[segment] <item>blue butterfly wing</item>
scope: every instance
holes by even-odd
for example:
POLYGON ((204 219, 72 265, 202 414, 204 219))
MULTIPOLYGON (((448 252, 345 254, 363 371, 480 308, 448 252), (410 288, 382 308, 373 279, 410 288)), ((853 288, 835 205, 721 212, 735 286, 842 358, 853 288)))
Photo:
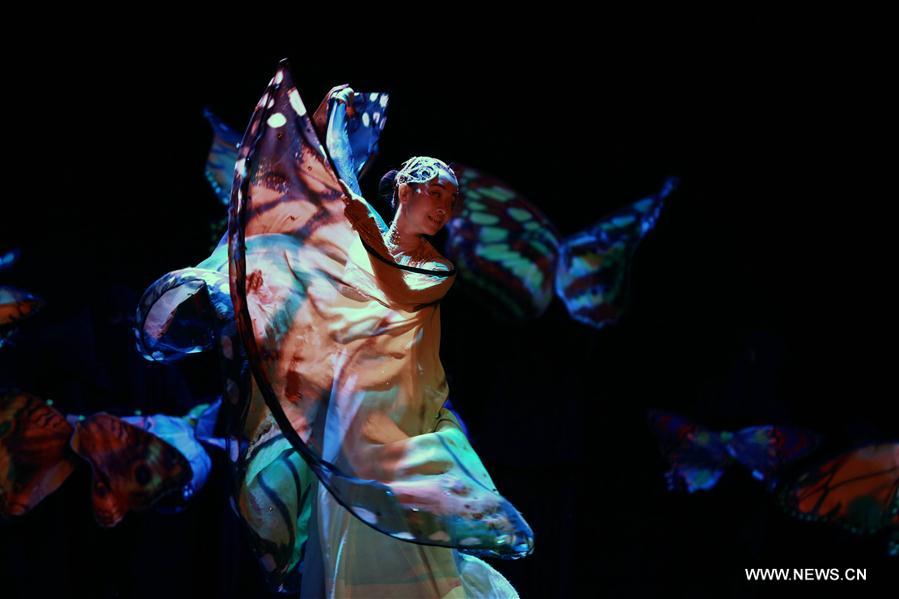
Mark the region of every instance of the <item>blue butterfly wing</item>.
POLYGON ((768 482, 772 487, 775 483, 775 477, 783 466, 799 459, 814 450, 820 438, 812 432, 796 428, 769 425, 745 428, 735 433, 726 447, 733 458, 747 468, 755 479, 768 482))
POLYGON ((207 179, 216 195, 222 204, 226 206, 230 203, 231 187, 238 150, 238 145, 242 137, 208 109, 205 109, 204 114, 213 131, 213 138, 206 164, 205 172, 207 179))
POLYGON ((660 411, 650 411, 649 416, 650 428, 658 439, 661 451, 671 467, 666 474, 669 489, 685 491, 691 493, 700 490, 709 490, 715 486, 731 460, 726 443, 720 434, 709 430, 682 416, 673 413, 660 411))
POLYGON ((667 180, 660 191, 656 194, 633 203, 597 223, 589 229, 570 236, 561 243, 555 282, 556 293, 562 300, 572 318, 597 329, 601 329, 618 321, 623 313, 627 298, 629 270, 632 257, 641 241, 655 226, 666 199, 676 186, 677 180, 672 178, 667 180))
POLYGON ((353 115, 347 121, 347 136, 350 142, 350 150, 352 154, 355 174, 357 178, 361 178, 371 163, 372 158, 377 154, 379 138, 385 126, 389 95, 382 92, 356 92, 353 98, 353 115))

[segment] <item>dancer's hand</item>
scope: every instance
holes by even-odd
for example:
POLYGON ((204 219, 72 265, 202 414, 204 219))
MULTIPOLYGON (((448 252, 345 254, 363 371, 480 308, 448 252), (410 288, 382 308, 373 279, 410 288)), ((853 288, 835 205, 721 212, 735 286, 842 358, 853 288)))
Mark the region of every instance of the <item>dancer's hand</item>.
POLYGON ((328 99, 334 98, 333 99, 348 106, 352 106, 352 101, 354 97, 354 90, 347 84, 343 84, 334 87, 330 90, 327 96, 328 99))

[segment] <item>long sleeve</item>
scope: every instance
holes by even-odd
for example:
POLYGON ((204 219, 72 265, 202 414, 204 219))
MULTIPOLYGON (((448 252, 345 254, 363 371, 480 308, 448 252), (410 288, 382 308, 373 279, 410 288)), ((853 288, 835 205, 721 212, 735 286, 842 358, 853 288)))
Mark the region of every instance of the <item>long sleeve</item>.
POLYGON ((329 154, 340 179, 340 184, 344 191, 345 216, 359 235, 364 247, 371 256, 370 264, 372 272, 380 283, 381 289, 392 303, 418 305, 429 304, 439 300, 446 292, 451 282, 446 274, 439 269, 431 269, 435 274, 410 271, 399 266, 389 252, 383 237, 388 227, 375 209, 361 196, 356 176, 349 137, 347 132, 346 103, 335 100, 331 100, 326 138, 326 143, 329 154))

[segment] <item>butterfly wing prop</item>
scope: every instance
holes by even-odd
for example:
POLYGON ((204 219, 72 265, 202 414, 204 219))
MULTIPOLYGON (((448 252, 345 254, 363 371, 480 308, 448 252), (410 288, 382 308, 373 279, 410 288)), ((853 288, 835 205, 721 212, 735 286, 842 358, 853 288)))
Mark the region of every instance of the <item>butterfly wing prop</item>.
POLYGON ((842 454, 802 474, 791 484, 785 485, 781 496, 782 504, 787 512, 803 520, 829 522, 857 534, 874 534, 889 529, 894 536, 899 525, 899 442, 867 445, 842 454))
POLYGON ((677 414, 659 411, 650 411, 649 416, 650 428, 658 439, 661 451, 669 463, 671 468, 666 474, 669 489, 692 493, 698 490, 708 490, 714 487, 731 461, 731 457, 727 449, 726 436, 709 430, 677 414))
POLYGON ((336 115, 330 110, 330 99, 334 93, 349 86, 341 85, 335 87, 321 103, 312 118, 314 127, 320 138, 325 139, 327 147, 337 150, 330 153, 337 174, 346 182, 355 193, 360 193, 356 180, 364 175, 378 151, 378 141, 386 123, 389 94, 382 92, 355 92, 350 99, 346 111, 339 113, 340 123, 332 131, 340 131, 339 139, 335 136, 328 138, 328 121, 336 115), (340 149, 334 144, 346 144, 340 149))
POLYGON ((92 500, 97 522, 104 527, 112 527, 119 523, 129 511, 146 509, 166 495, 189 485, 193 477, 189 461, 175 448, 153 434, 109 414, 99 413, 82 420, 77 420, 70 444, 73 450, 88 462, 92 470, 92 500))
POLYGON ((237 158, 237 146, 241 137, 239 133, 231 129, 228 125, 209 110, 205 108, 204 115, 213 130, 213 138, 206 164, 205 175, 216 195, 222 204, 226 206, 230 203, 231 187, 235 163, 237 158))
MULTIPOLYGON (((147 416, 134 416, 122 417, 123 421, 152 434, 174 448, 189 462, 192 479, 181 488, 180 492, 173 493, 164 498, 156 508, 161 511, 180 512, 185 508, 188 501, 204 486, 212 468, 212 462, 207 452, 196 436, 194 425, 188 416, 177 417, 159 414, 147 416)), ((201 404, 198 408, 208 409, 208 404, 201 404)))
POLYGON ((0 514, 6 517, 25 514, 62 485, 74 469, 78 461, 69 448, 69 442, 73 429, 62 414, 40 399, 27 393, 9 392, 0 397, 0 514))
POLYGON ((561 244, 555 282, 556 291, 573 319, 597 329, 613 324, 620 319, 627 300, 628 280, 632 258, 640 242, 654 227, 666 199, 677 185, 677 179, 667 179, 657 194, 640 200, 620 210, 586 230, 566 238, 561 244))
POLYGON ((797 428, 768 425, 745 428, 733 434, 727 445, 728 452, 734 459, 748 469, 754 478, 766 482, 772 490, 777 482, 776 475, 782 472, 783 467, 807 455, 817 447, 820 439, 815 433, 797 428))
POLYGON ((448 237, 446 255, 455 263, 467 290, 483 299, 494 312, 507 318, 535 318, 545 311, 552 299, 554 274, 558 255, 558 239, 553 226, 539 209, 506 184, 469 166, 453 164, 464 198, 458 215, 447 223, 448 237))
MULTIPOLYGON (((353 162, 349 167, 355 178, 361 178, 367 170, 378 151, 378 143, 380 135, 386 124, 389 94, 380 92, 357 92, 353 95, 351 107, 347 112, 353 117, 346 120, 346 135, 349 146, 346 154, 353 162)), ((231 188, 241 135, 235 131, 209 109, 204 109, 204 115, 213 130, 213 138, 205 168, 206 177, 219 200, 226 206, 230 203, 231 188)), ((316 123, 320 135, 324 136, 327 119, 328 105, 327 97, 318 108, 313 119, 316 123)), ((359 193, 358 187, 354 192, 359 193)))

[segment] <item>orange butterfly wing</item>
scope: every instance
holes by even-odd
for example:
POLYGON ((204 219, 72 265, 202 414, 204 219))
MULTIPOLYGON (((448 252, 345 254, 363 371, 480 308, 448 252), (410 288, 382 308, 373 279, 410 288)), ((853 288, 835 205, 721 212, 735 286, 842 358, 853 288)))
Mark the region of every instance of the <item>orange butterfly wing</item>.
POLYGON ((100 413, 78 422, 71 443, 71 448, 88 462, 92 469, 92 499, 97 522, 103 527, 112 527, 119 523, 129 511, 146 509, 167 494, 180 489, 192 480, 192 471, 189 463, 179 451, 154 435, 108 414, 100 413))
POLYGON ((14 392, 0 396, 0 514, 7 517, 25 514, 62 485, 74 469, 77 462, 68 445, 73 430, 62 414, 36 397, 26 393, 14 392))
POLYGON ((795 483, 786 488, 783 500, 788 510, 803 519, 820 520, 836 523, 855 533, 875 533, 887 527, 899 524, 899 442, 865 446, 843 454, 800 476, 795 483))

